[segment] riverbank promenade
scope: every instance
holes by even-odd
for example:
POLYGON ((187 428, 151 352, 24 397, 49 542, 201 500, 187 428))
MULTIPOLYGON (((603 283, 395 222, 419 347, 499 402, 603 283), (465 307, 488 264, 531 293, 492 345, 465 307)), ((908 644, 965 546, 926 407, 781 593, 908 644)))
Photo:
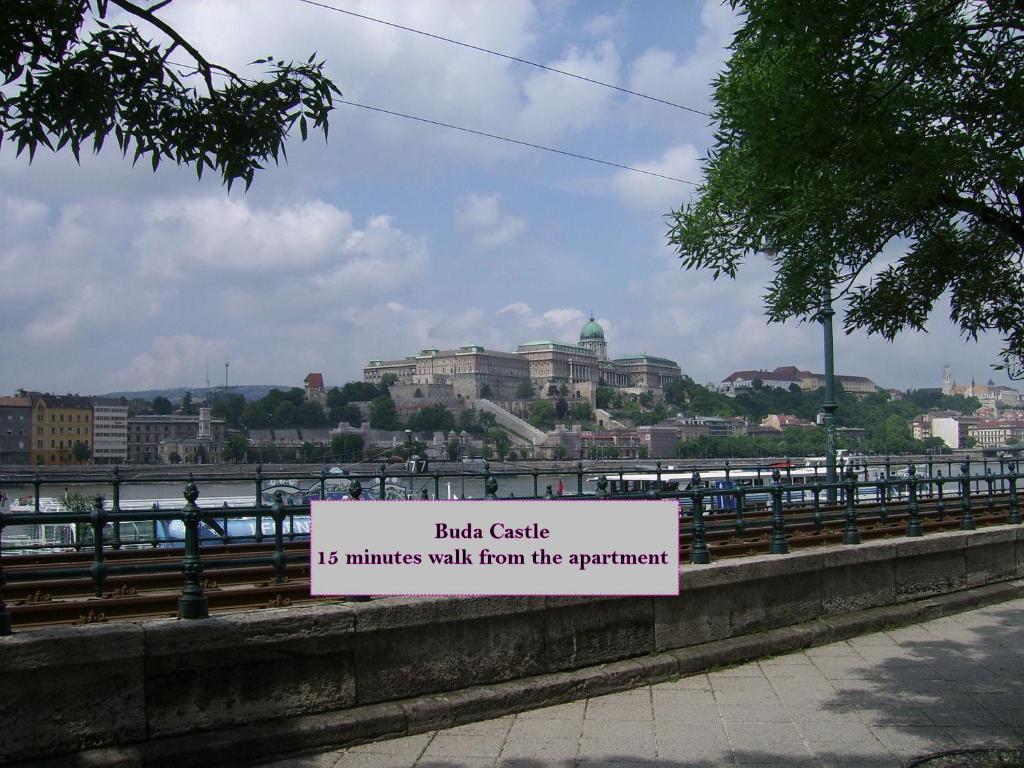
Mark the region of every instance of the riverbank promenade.
POLYGON ((1022 746, 1024 734, 1024 598, 929 621, 623 692, 407 737, 265 763, 262 768, 588 768, 762 766, 898 768, 928 753, 978 746, 1022 746))

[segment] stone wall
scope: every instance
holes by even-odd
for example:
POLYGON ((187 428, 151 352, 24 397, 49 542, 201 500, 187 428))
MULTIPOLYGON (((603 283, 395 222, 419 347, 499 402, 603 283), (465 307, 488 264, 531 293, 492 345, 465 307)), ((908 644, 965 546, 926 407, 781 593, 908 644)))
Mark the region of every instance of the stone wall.
MULTIPOLYGON (((1001 527, 803 551, 781 556, 760 556, 682 567, 680 595, 666 598, 389 598, 366 603, 331 604, 222 615, 199 621, 156 620, 21 631, 0 640, 0 724, 0 762, 51 755, 69 755, 97 747, 130 744, 177 737, 205 730, 214 739, 257 738, 261 722, 280 730, 289 720, 327 712, 343 713, 388 702, 402 702, 404 722, 409 722, 408 703, 426 696, 592 666, 742 636, 847 613, 1024 577, 1024 526, 1001 527)), ((390 733, 386 716, 376 735, 390 733)), ((177 765, 197 764, 179 756, 177 765)), ((391 710, 373 710, 381 718, 391 710)))

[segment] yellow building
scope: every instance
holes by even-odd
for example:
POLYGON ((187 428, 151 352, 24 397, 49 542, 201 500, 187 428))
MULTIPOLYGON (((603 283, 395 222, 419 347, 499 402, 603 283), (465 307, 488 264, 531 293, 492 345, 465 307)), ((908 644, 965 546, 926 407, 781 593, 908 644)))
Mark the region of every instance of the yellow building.
POLYGON ((93 443, 92 405, 89 398, 72 395, 59 396, 45 393, 18 391, 20 396, 28 397, 31 403, 32 463, 37 465, 72 464, 88 463, 92 461, 93 443))

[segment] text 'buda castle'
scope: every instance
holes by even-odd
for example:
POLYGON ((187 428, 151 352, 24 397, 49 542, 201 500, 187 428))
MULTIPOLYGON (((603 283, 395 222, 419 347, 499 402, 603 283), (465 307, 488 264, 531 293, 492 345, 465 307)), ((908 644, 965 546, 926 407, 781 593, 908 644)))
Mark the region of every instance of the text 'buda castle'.
POLYGON ((545 340, 520 344, 515 352, 492 351, 477 345, 469 345, 450 350, 427 349, 414 356, 394 361, 371 360, 364 368, 364 381, 378 383, 385 374, 393 374, 400 385, 416 386, 424 397, 441 399, 490 397, 497 400, 514 400, 522 384, 529 382, 539 398, 564 392, 572 397, 594 401, 597 386, 602 385, 639 393, 651 391, 659 395, 666 385, 681 378, 680 366, 672 360, 644 354, 608 359, 603 328, 592 317, 582 328, 578 344, 545 340))

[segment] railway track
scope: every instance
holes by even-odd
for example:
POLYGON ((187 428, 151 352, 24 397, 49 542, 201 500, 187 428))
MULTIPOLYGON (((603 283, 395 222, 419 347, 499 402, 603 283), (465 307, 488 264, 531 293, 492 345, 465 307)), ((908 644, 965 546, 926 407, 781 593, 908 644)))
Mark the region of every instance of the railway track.
MULTIPOLYGON (((4 557, 4 572, 8 580, 4 590, 15 629, 64 624, 81 624, 123 619, 175 616, 184 579, 182 569, 183 549, 177 548, 103 550, 104 572, 98 595, 91 574, 94 563, 92 550, 4 557)), ((282 548, 288 560, 280 582, 272 562, 273 547, 266 543, 229 544, 202 548, 204 590, 211 611, 271 608, 313 602, 338 602, 341 598, 314 598, 309 595, 309 541, 286 542, 282 548)), ((772 513, 762 508, 744 513, 742 535, 737 534, 735 513, 705 514, 705 540, 713 560, 768 553, 772 535, 772 513)), ((846 522, 844 507, 822 505, 820 532, 809 508, 784 510, 786 539, 791 549, 841 543, 846 522)), ((906 500, 857 507, 857 527, 862 541, 905 536, 909 511, 906 500)), ((961 518, 959 500, 946 498, 941 515, 933 498, 921 501, 919 513, 924 533, 959 529, 961 518)), ((1009 507, 1008 496, 994 496, 989 499, 975 499, 972 509, 977 527, 1006 523, 1009 507)), ((682 523, 679 540, 681 561, 686 563, 694 540, 688 517, 682 523)))

